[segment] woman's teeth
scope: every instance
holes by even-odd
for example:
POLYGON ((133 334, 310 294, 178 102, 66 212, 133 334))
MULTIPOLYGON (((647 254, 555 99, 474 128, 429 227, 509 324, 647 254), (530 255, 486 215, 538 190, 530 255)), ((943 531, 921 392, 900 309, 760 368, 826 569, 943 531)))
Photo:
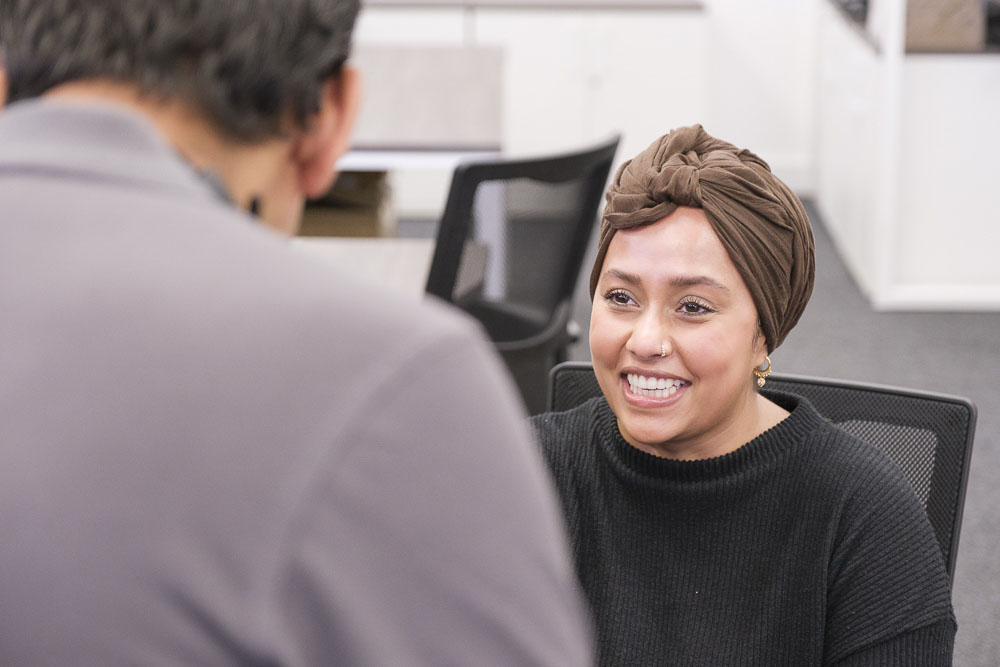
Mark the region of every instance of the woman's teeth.
POLYGON ((637 395, 655 397, 665 397, 673 394, 682 386, 686 384, 683 380, 649 377, 636 374, 627 374, 626 378, 629 384, 630 391, 637 395))

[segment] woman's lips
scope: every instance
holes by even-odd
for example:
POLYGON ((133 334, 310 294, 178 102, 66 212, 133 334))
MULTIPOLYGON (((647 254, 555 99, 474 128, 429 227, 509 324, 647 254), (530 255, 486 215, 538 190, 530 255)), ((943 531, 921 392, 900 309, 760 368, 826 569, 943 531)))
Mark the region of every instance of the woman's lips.
POLYGON ((658 377, 643 375, 639 373, 626 373, 621 376, 625 398, 631 403, 641 407, 657 407, 671 404, 679 400, 690 383, 686 381, 674 378, 658 377))

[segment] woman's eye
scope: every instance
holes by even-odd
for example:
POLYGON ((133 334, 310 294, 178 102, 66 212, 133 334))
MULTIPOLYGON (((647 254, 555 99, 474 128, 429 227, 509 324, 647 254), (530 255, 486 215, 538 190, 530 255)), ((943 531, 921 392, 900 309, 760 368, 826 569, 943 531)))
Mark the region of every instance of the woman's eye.
POLYGON ((629 306, 633 301, 630 295, 626 292, 622 290, 612 290, 606 294, 604 298, 613 305, 622 306, 629 306))
POLYGON ((682 302, 680 308, 681 312, 686 315, 700 315, 714 312, 714 309, 700 300, 687 300, 682 302))

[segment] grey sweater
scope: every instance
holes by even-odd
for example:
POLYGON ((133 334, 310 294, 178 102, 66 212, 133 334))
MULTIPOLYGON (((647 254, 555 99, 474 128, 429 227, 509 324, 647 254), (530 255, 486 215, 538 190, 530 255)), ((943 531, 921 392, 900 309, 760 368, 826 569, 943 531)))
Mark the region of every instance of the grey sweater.
POLYGON ((285 242, 221 200, 139 116, 95 105, 22 101, 0 113, 0 602, 0 666, 313 665, 554 665, 576 667, 590 660, 589 630, 552 488, 510 384, 488 343, 469 321, 439 305, 401 299, 342 271, 291 253, 285 242))
POLYGON ((629 445, 619 434, 615 417, 602 397, 570 411, 540 415, 531 420, 558 486, 572 540, 578 573, 595 615, 601 665, 901 665, 950 665, 955 629, 949 587, 941 553, 922 507, 897 467, 877 451, 825 421, 805 399, 771 392, 768 396, 792 413, 786 420, 730 454, 704 461, 677 461, 654 457, 629 445))

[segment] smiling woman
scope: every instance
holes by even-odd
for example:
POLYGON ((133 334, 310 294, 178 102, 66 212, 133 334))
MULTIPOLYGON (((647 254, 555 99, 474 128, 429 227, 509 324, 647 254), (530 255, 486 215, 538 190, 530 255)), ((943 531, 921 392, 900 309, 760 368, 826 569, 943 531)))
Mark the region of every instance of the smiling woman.
POLYGON ((642 451, 677 459, 703 459, 728 453, 780 421, 787 412, 754 391, 749 379, 750 369, 764 364, 767 353, 764 338, 760 335, 753 299, 701 208, 681 207, 657 223, 618 232, 610 242, 604 261, 604 270, 598 281, 591 322, 591 349, 596 375, 626 441, 642 451))
POLYGON ((814 273, 812 232, 800 202, 757 155, 709 136, 699 125, 675 130, 620 167, 608 193, 598 254, 591 277, 592 310, 590 340, 593 365, 603 396, 569 412, 537 416, 531 421, 559 488, 581 580, 596 619, 601 665, 950 665, 955 626, 943 560, 921 505, 897 468, 875 450, 822 419, 805 398, 764 390, 772 353, 798 321, 811 293, 814 273))

